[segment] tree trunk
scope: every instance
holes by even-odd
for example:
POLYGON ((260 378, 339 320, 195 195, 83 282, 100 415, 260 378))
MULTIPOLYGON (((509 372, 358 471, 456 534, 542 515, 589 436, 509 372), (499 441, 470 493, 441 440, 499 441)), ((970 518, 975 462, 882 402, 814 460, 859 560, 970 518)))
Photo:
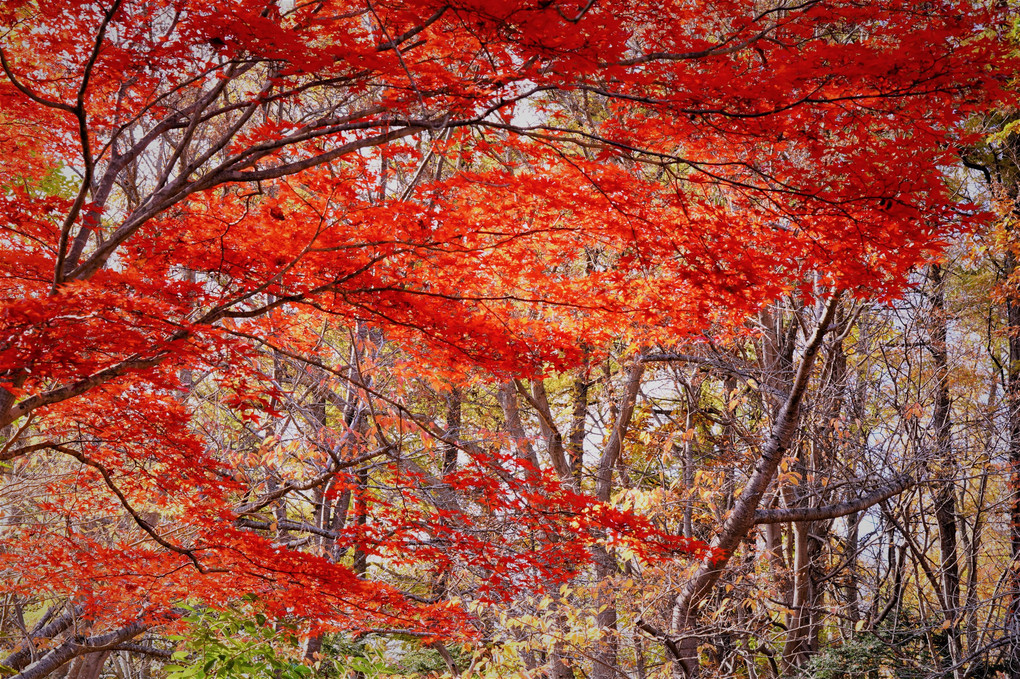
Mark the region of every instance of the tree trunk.
MULTIPOLYGON (((1010 290, 1006 300, 1008 349, 1006 398, 1009 438, 1009 480, 1010 504, 1009 515, 1011 555, 1010 570, 1008 576, 1008 600, 1006 632, 1010 640, 1006 660, 1009 676, 1014 679, 1020 678, 1020 299, 1014 290, 1010 290)), ((1014 275, 1017 267, 1016 255, 1009 250, 1006 255, 1004 275, 1008 282, 1014 275)))
MULTIPOLYGON (((596 620, 599 636, 593 656, 592 679, 615 679, 617 675, 617 660, 619 645, 617 603, 611 580, 618 570, 615 557, 601 545, 596 544, 593 548, 595 558, 596 596, 596 620)), ((596 472, 596 498, 602 502, 607 502, 611 499, 613 472, 622 453, 622 447, 634 410, 645 366, 643 362, 637 361, 628 368, 624 391, 617 409, 617 417, 612 431, 600 458, 596 472)))
POLYGON ((840 296, 838 292, 830 298, 823 310, 815 330, 807 342, 787 396, 773 422, 770 435, 763 448, 749 480, 736 500, 733 510, 712 543, 713 554, 706 557, 675 599, 673 607, 670 645, 675 649, 674 675, 681 677, 694 677, 699 671, 697 659, 700 640, 697 630, 699 604, 711 594, 727 563, 754 524, 755 513, 793 439, 798 424, 800 407, 805 395, 814 363, 825 336, 835 316, 840 296))
POLYGON ((107 650, 78 656, 69 665, 66 679, 99 679, 103 667, 111 652, 107 650))
MULTIPOLYGON (((949 391, 949 373, 947 351, 948 326, 945 299, 945 278, 941 266, 935 264, 929 268, 929 278, 933 287, 932 298, 930 346, 935 368, 935 394, 933 420, 936 447, 935 474, 936 485, 935 516, 938 529, 940 550, 942 599, 945 603, 944 617, 947 625, 947 639, 952 665, 956 666, 962 658, 959 627, 960 586, 957 543, 958 535, 955 500, 956 496, 956 462, 953 455, 951 435, 951 403, 949 391)), ((960 679, 962 669, 958 668, 953 671, 954 679, 960 679)))

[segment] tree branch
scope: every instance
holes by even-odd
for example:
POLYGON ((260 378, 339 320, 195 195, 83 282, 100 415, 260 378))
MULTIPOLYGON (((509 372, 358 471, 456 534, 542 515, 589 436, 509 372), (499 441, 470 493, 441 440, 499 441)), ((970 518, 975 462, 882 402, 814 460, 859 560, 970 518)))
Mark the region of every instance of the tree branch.
POLYGON ((35 649, 31 642, 37 639, 52 639, 72 626, 77 618, 83 611, 83 607, 79 605, 71 608, 45 625, 33 630, 29 633, 29 643, 7 656, 0 665, 17 670, 23 670, 32 660, 33 654, 35 649))
POLYGON ((904 475, 891 483, 862 498, 833 505, 818 507, 798 507, 782 509, 756 510, 753 522, 757 525, 794 522, 817 521, 837 518, 867 509, 904 491, 915 484, 914 479, 908 475, 904 475))
POLYGON ((47 676, 77 656, 100 651, 113 650, 124 642, 148 630, 152 626, 138 620, 126 626, 108 633, 89 637, 75 636, 54 648, 39 660, 26 667, 23 671, 15 675, 10 679, 41 679, 47 676))

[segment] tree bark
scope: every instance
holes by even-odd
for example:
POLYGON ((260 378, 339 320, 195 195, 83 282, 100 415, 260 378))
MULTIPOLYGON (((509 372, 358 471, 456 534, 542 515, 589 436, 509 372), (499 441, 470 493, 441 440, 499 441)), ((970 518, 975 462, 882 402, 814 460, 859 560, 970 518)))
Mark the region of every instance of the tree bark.
POLYGON ((60 668, 77 657, 89 654, 97 654, 111 649, 121 643, 141 634, 150 627, 143 622, 134 622, 122 628, 103 634, 86 637, 76 635, 55 647, 35 662, 29 665, 22 671, 10 679, 41 679, 60 668))
POLYGON ((111 654, 111 650, 106 650, 85 654, 77 657, 72 660, 68 667, 66 679, 99 679, 101 673, 106 661, 111 654))
POLYGON ((754 524, 755 513, 783 458, 790 445, 796 431, 801 403, 805 395, 814 363, 826 335, 834 318, 841 294, 836 293, 826 303, 814 332, 807 341, 788 394, 773 423, 770 435, 763 448, 750 478, 735 502, 733 511, 712 543, 713 553, 706 557, 674 600, 671 629, 675 651, 674 675, 681 677, 695 677, 698 673, 697 652, 700 639, 696 629, 700 615, 699 606, 711 593, 729 560, 754 524))
POLYGON ((954 679, 962 679, 962 669, 958 665, 962 657, 959 626, 960 584, 958 557, 958 529, 956 515, 956 463, 953 453, 951 434, 951 403, 949 391, 949 373, 947 347, 948 324, 945 296, 945 277, 940 265, 936 264, 929 267, 929 279, 932 285, 930 345, 935 371, 935 391, 933 421, 935 432, 935 479, 936 483, 935 514, 939 537, 942 597, 945 607, 943 613, 948 627, 946 631, 954 679))
MULTIPOLYGON (((615 679, 619 644, 617 604, 610 580, 618 570, 615 558, 603 546, 596 544, 593 548, 595 558, 596 596, 596 620, 599 636, 593 656, 592 679, 615 679)), ((622 447, 635 407, 645 364, 638 359, 628 368, 626 381, 613 430, 600 457, 596 473, 596 498, 602 502, 607 502, 611 499, 613 472, 622 453, 622 447)))
MULTIPOLYGON (((1008 359, 1006 366, 1006 405, 1009 437, 1008 448, 1009 480, 1009 530, 1011 550, 1010 570, 1007 577, 1008 597, 1006 632, 1010 640, 1006 660, 1008 672, 1011 679, 1020 678, 1020 298, 1015 290, 1010 290, 1006 300, 1008 359)), ((1008 281, 1014 277, 1017 267, 1017 256, 1010 250, 1006 255, 1003 276, 1008 281)))

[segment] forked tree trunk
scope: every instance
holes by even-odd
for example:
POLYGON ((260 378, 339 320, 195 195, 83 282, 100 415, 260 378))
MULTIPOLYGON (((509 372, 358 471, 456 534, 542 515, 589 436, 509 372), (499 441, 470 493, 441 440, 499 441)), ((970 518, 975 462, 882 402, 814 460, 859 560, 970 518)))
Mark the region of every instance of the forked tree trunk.
POLYGON ((80 656, 71 661, 68 667, 68 671, 65 679, 99 679, 101 672, 106 661, 112 653, 109 651, 100 651, 102 652, 91 653, 80 656))
MULTIPOLYGON (((814 420, 811 444, 798 447, 797 468, 802 480, 797 486, 785 486, 789 506, 810 507, 828 503, 832 500, 830 488, 818 486, 818 477, 833 477, 839 445, 836 426, 840 419, 845 399, 847 362, 843 346, 843 335, 848 321, 838 308, 834 323, 837 336, 829 345, 815 410, 819 415, 814 420)), ((787 674, 795 674, 818 650, 821 625, 820 612, 823 607, 827 580, 821 566, 824 545, 831 529, 832 520, 799 521, 790 527, 794 537, 793 584, 786 638, 780 664, 787 674)))
POLYGON ((715 553, 706 557, 675 599, 673 607, 670 644, 674 658, 674 676, 687 678, 698 675, 698 647, 701 641, 698 634, 699 606, 712 592, 728 562, 755 523, 755 513, 793 439, 799 418, 800 407, 806 393, 812 369, 824 338, 834 320, 840 296, 837 292, 825 305, 817 326, 806 344, 786 398, 774 419, 770 435, 763 447, 750 478, 735 501, 733 510, 712 543, 715 553))

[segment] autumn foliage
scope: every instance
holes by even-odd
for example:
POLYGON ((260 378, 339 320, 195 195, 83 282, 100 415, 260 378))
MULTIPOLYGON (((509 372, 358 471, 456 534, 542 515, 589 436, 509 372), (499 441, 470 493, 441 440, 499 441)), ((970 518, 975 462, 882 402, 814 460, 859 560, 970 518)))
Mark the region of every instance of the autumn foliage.
POLYGON ((623 545, 647 560, 711 557, 705 544, 597 496, 595 479, 533 449, 495 419, 470 441, 459 437, 423 406, 422 396, 596 363, 617 342, 630 352, 739 333, 743 318, 788 293, 813 301, 837 289, 886 300, 900 293, 908 275, 982 215, 956 199, 940 172, 970 139, 960 123, 1000 96, 996 17, 979 3, 884 0, 798 3, 480 0, 253 2, 249 0, 8 0, 0 6, 4 78, 0 78, 0 420, 4 429, 0 569, 8 591, 76 604, 97 629, 173 623, 184 600, 222 606, 252 594, 267 613, 333 629, 395 629, 428 637, 472 635, 471 616, 443 590, 408 592, 395 581, 366 576, 366 563, 440 578, 462 564, 473 601, 498 602, 523 587, 557 587, 594 559, 600 545, 623 545), (288 494, 307 499, 307 515, 273 512, 288 494), (285 404, 299 394, 308 402, 303 426, 285 404), (308 524, 320 526, 310 541, 289 540, 308 524), (341 383, 349 402, 328 400, 341 383))

